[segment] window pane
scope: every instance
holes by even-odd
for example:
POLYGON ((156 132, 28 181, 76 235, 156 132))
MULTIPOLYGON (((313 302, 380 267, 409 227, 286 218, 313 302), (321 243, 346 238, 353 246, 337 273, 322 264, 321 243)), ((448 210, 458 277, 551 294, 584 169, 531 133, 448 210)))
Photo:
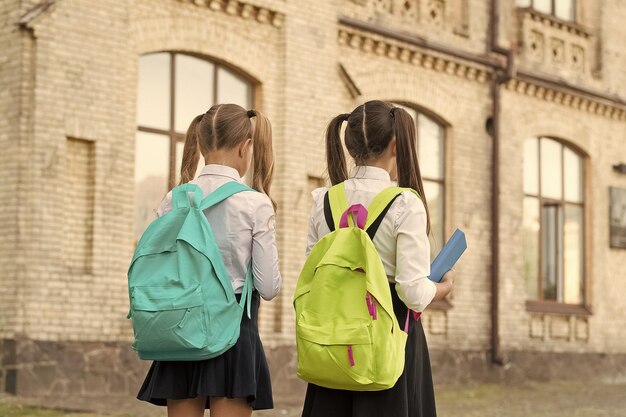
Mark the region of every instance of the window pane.
POLYGON ((539 171, 538 162, 539 154, 538 152, 539 140, 533 138, 525 140, 524 145, 524 192, 528 194, 539 195, 539 171))
POLYGON ((430 237, 431 255, 432 260, 439 252, 445 243, 444 230, 444 189, 442 185, 431 181, 424 181, 424 191, 426 195, 428 203, 430 216, 431 228, 432 232, 430 237))
POLYGON ((574 20, 575 14, 575 5, 574 0, 556 0, 555 9, 555 13, 556 17, 568 21, 574 20))
POLYGON ((550 14, 552 13, 552 0, 533 0, 533 7, 538 11, 543 13, 550 14))
POLYGON ((218 93, 217 97, 218 103, 232 103, 237 104, 247 109, 251 108, 250 97, 250 89, 249 84, 229 71, 226 70, 220 67, 218 70, 218 93))
POLYGON ((142 126, 169 130, 170 126, 170 53, 158 53, 141 56, 139 60, 137 107, 137 121, 138 125, 142 126))
POLYGON ((573 202, 583 202, 583 162, 581 157, 571 150, 565 147, 564 151, 565 189, 565 200, 573 202))
MULTIPOLYGON (((177 185, 180 180, 180 174, 182 162, 182 159, 184 148, 185 141, 177 141, 176 146, 176 165, 175 180, 177 185)), ((194 177, 198 176, 205 165, 204 157, 200 156, 197 168, 194 177)))
POLYGON ((556 205, 547 205, 542 208, 542 224, 541 228, 542 242, 542 270, 543 292, 543 298, 547 300, 560 300, 560 293, 561 271, 561 252, 562 242, 561 244, 562 229, 560 215, 560 207, 556 205))
POLYGON ((565 205, 564 240, 564 302, 574 304, 583 304, 584 251, 583 246, 584 242, 583 223, 583 207, 572 205, 565 205))
POLYGON ((516 6, 519 7, 529 7, 531 4, 531 0, 516 0, 516 6))
POLYGON ((155 212, 168 190, 170 144, 170 140, 168 136, 137 131, 135 155, 135 217, 134 228, 136 240, 155 217, 155 212))
POLYGON ((540 230, 539 207, 539 199, 527 196, 524 200, 523 223, 523 240, 524 262, 524 274, 528 299, 535 301, 538 297, 539 251, 539 236, 540 230))
POLYGON ((434 179, 443 179, 444 174, 443 157, 443 139, 444 133, 442 127, 431 119, 419 113, 418 118, 418 155, 422 176, 434 179))
POLYGON ((213 103, 214 66, 212 63, 193 57, 179 54, 175 56, 176 64, 176 71, 175 76, 176 80, 175 101, 175 130, 179 132, 184 133, 195 116, 202 114, 209 110, 213 103))
POLYGON ((541 192, 544 197, 556 199, 562 199, 562 145, 553 140, 542 138, 540 142, 541 150, 541 192))

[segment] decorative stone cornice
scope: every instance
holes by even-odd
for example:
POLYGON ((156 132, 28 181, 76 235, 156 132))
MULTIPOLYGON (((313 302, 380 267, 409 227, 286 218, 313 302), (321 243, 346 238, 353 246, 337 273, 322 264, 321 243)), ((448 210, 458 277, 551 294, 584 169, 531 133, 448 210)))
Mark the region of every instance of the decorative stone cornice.
POLYGON ((255 20, 260 23, 265 24, 270 24, 275 27, 279 28, 283 26, 284 20, 284 14, 268 8, 242 1, 236 0, 177 0, 180 2, 194 4, 200 7, 206 7, 211 10, 217 12, 221 12, 230 15, 240 17, 244 19, 255 20))
POLYGON ((489 68, 466 63, 441 54, 410 45, 374 34, 345 27, 338 30, 338 44, 368 53, 407 63, 428 69, 483 83, 487 82, 493 74, 489 68))
POLYGON ((531 8, 520 8, 518 12, 520 16, 527 16, 534 21, 539 22, 546 26, 552 27, 573 34, 580 36, 586 39, 590 38, 592 34, 590 30, 583 26, 574 22, 564 21, 553 16, 541 13, 531 8))
POLYGON ((507 90, 530 96, 544 101, 551 102, 615 120, 626 121, 626 110, 617 106, 601 102, 578 95, 559 90, 518 79, 512 79, 507 82, 505 86, 507 90))
MULTIPOLYGON (((353 28, 345 25, 338 30, 338 41, 340 45, 401 62, 467 79, 475 82, 484 83, 495 78, 497 72, 504 69, 497 64, 489 66, 478 63, 465 61, 461 58, 450 56, 445 54, 378 34, 353 28)), ((605 100, 574 91, 566 85, 561 89, 557 86, 536 82, 520 73, 517 77, 510 80, 504 85, 507 90, 534 97, 544 101, 552 102, 611 119, 622 121, 626 121, 626 108, 618 102, 612 103, 609 99, 605 100)))

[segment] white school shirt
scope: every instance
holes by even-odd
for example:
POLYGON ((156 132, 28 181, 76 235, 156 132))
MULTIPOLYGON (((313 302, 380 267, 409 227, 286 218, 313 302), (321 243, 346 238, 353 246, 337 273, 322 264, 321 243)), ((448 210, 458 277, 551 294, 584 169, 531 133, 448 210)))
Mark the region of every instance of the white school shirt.
MULTIPOLYGON (((251 261, 254 279, 254 286, 265 300, 270 300, 278 294, 281 286, 281 276, 279 270, 277 246, 275 236, 275 213, 270 199, 264 193, 244 191, 236 194, 216 205, 204 211, 212 230, 227 270, 230 276, 235 293, 242 293, 246 273, 251 261)), ((199 186, 206 196, 222 185, 230 181, 242 182, 237 170, 229 166, 209 164, 205 166, 198 177, 190 182, 199 186)), ((157 210, 158 217, 172 209, 170 191, 157 210)))
MULTIPOLYGON (((373 242, 382 260, 385 271, 389 281, 396 284, 396 289, 401 300, 414 311, 423 311, 432 301, 436 292, 436 285, 426 277, 430 276, 430 248, 426 228, 426 211, 423 203, 413 192, 404 191, 391 205, 374 237, 373 242)), ((345 185, 347 198, 350 205, 359 203, 367 207, 378 193, 386 188, 398 185, 391 181, 388 172, 380 168, 369 166, 358 166, 353 168, 345 185)), ((324 186, 313 191, 314 202, 310 217, 307 246, 307 256, 317 241, 330 232, 324 216, 324 197, 328 189, 324 186)))

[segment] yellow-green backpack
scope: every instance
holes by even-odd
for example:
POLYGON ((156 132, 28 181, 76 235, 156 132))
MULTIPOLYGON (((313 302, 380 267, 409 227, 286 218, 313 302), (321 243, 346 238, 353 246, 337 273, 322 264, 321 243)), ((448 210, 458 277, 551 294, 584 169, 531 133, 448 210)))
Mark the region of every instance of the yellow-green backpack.
POLYGON ((318 241, 308 257, 299 277, 294 296, 294 305, 296 313, 296 337, 298 360, 298 376, 305 381, 327 388, 357 391, 378 391, 393 387, 403 371, 407 336, 400 327, 394 313, 389 285, 381 259, 372 242, 373 235, 393 200, 407 188, 391 187, 378 194, 367 209, 359 204, 348 207, 344 184, 340 183, 330 188, 326 197, 326 212, 332 212, 331 232, 318 241))

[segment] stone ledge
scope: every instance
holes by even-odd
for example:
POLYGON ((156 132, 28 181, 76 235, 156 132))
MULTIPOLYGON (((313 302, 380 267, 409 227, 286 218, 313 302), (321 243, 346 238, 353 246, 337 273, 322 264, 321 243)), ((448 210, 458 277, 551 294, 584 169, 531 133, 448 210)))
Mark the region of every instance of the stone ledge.
POLYGON ((193 4, 202 7, 207 7, 211 10, 217 12, 222 12, 233 16, 237 16, 244 19, 252 19, 264 24, 270 24, 278 29, 283 26, 285 17, 283 13, 261 6, 250 4, 252 3, 236 0, 178 0, 179 2, 193 4))
POLYGON ((338 42, 340 46, 344 46, 359 50, 365 53, 376 55, 422 67, 429 70, 445 73, 481 83, 487 82, 493 75, 491 70, 450 58, 438 53, 433 53, 417 46, 413 46, 378 35, 369 33, 344 26, 338 30, 338 42))
POLYGON ((567 21, 537 11, 529 7, 527 8, 518 8, 518 15, 522 18, 527 17, 548 27, 556 28, 565 32, 577 35, 587 39, 591 37, 592 35, 591 31, 587 28, 575 22, 567 21))
POLYGON ((602 103, 592 99, 547 87, 541 86, 534 83, 516 79, 512 79, 506 83, 506 89, 511 91, 537 98, 541 100, 551 102, 608 118, 621 121, 626 121, 626 111, 619 106, 602 103))

